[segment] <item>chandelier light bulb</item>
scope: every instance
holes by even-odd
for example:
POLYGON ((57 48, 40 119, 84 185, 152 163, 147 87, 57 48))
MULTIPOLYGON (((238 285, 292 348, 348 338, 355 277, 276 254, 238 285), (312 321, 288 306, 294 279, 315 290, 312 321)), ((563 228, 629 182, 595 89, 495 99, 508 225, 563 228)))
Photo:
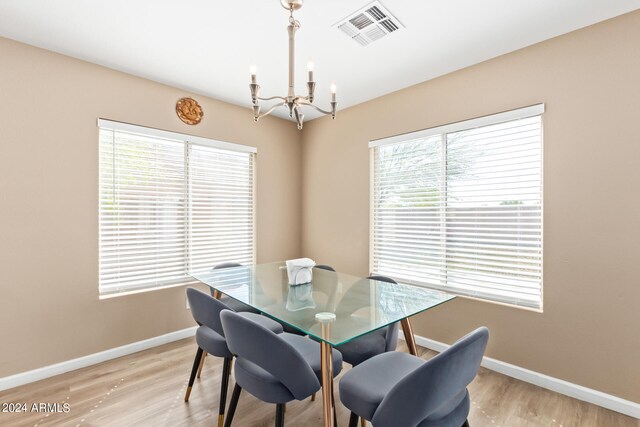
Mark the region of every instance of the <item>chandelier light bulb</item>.
POLYGON ((309 82, 313 82, 314 80, 313 78, 314 64, 312 60, 309 60, 307 64, 308 74, 308 80, 309 82))

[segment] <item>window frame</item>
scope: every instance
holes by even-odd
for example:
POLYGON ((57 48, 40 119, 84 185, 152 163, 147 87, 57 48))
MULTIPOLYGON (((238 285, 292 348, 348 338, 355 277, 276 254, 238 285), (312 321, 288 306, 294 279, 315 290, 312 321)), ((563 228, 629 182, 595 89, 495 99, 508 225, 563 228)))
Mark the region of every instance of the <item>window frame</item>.
MULTIPOLYGON (((542 118, 546 105, 542 103, 521 108, 438 126, 369 141, 370 169, 369 248, 369 270, 371 274, 375 274, 376 254, 375 240, 376 232, 375 228, 376 222, 376 148, 401 143, 407 143, 420 139, 426 139, 430 137, 440 136, 442 146, 440 163, 441 169, 446 169, 447 159, 447 134, 458 132, 534 117, 540 116, 540 262, 540 297, 539 306, 533 307, 512 302, 499 301, 488 298, 457 293, 455 289, 444 289, 444 291, 466 298, 537 312, 543 312, 544 302, 544 208, 544 126, 542 118)), ((402 281, 419 286, 441 290, 427 284, 409 280, 402 281)), ((448 178, 446 172, 444 176, 446 183, 448 178)), ((444 206, 446 211, 446 192, 444 206)))
MULTIPOLYGON (((191 172, 189 165, 192 147, 199 146, 239 153, 245 153, 250 156, 251 204, 251 254, 252 264, 256 259, 256 204, 257 200, 256 189, 256 169, 257 147, 216 140, 204 137, 169 131, 100 118, 97 120, 98 146, 100 146, 100 136, 102 131, 120 132, 150 138, 155 138, 179 142, 183 144, 184 152, 183 162, 185 170, 182 178, 185 190, 183 221, 188 225, 192 218, 190 189, 191 172)), ((98 292, 99 300, 181 286, 191 285, 197 283, 188 276, 191 264, 190 255, 192 251, 190 240, 190 227, 186 225, 184 234, 185 256, 183 266, 184 276, 174 279, 166 280, 156 285, 144 286, 124 286, 120 289, 110 290, 103 289, 101 282, 101 259, 102 243, 100 201, 103 190, 100 175, 98 181, 98 292)), ((97 157, 100 164, 101 158, 100 149, 97 157)), ((101 167, 99 167, 99 175, 101 174, 101 167)))

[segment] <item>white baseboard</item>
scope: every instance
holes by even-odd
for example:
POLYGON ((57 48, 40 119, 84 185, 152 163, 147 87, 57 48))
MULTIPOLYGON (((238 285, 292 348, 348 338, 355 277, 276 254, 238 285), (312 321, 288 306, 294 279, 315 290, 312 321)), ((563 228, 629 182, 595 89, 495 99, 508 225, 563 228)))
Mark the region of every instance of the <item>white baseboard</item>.
POLYGON ((0 391, 9 389, 75 370, 120 357, 168 343, 193 336, 197 327, 195 326, 189 328, 173 332, 141 341, 136 342, 63 362, 28 371, 5 377, 0 378, 0 391))
MULTIPOLYGON (((640 404, 592 389, 585 387, 501 361, 484 356, 482 366, 488 369, 531 384, 583 401, 597 405, 635 418, 640 418, 640 404)), ((441 352, 451 346, 422 336, 416 335, 415 338, 416 344, 435 351, 441 352)), ((400 337, 404 339, 403 331, 399 331, 400 337)))

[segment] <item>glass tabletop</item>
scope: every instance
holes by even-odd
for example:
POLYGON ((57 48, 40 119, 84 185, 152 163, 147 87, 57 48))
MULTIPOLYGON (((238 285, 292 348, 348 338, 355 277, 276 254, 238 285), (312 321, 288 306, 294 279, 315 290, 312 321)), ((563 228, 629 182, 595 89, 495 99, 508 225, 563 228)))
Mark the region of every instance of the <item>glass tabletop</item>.
POLYGON ((191 276, 217 290, 311 336, 335 346, 345 343, 360 336, 431 308, 454 298, 454 296, 446 293, 406 284, 389 283, 316 268, 312 268, 312 279, 310 283, 290 286, 285 261, 257 265, 205 270, 192 272, 191 276))

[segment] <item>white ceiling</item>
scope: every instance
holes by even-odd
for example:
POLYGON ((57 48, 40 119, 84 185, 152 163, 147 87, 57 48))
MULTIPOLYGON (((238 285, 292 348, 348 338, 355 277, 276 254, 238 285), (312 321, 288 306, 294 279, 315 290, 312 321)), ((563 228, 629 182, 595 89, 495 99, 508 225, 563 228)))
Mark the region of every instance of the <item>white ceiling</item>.
MULTIPOLYGON (((288 15, 277 0, 187 0, 0 0, 0 36, 9 38, 249 108, 249 65, 256 64, 262 96, 285 95, 287 86, 287 33, 288 15)), ((382 4, 407 28, 391 34, 366 47, 362 47, 335 28, 334 24, 370 2, 370 0, 306 0, 304 7, 294 15, 302 24, 296 39, 296 87, 299 94, 306 94, 306 62, 311 58, 315 61, 316 104, 328 109, 330 83, 335 81, 338 88, 338 110, 342 109, 621 14, 640 8, 640 0, 382 0, 382 4)), ((278 114, 284 117, 288 112, 282 107, 278 114)), ((307 120, 317 116, 306 110, 307 120)))

